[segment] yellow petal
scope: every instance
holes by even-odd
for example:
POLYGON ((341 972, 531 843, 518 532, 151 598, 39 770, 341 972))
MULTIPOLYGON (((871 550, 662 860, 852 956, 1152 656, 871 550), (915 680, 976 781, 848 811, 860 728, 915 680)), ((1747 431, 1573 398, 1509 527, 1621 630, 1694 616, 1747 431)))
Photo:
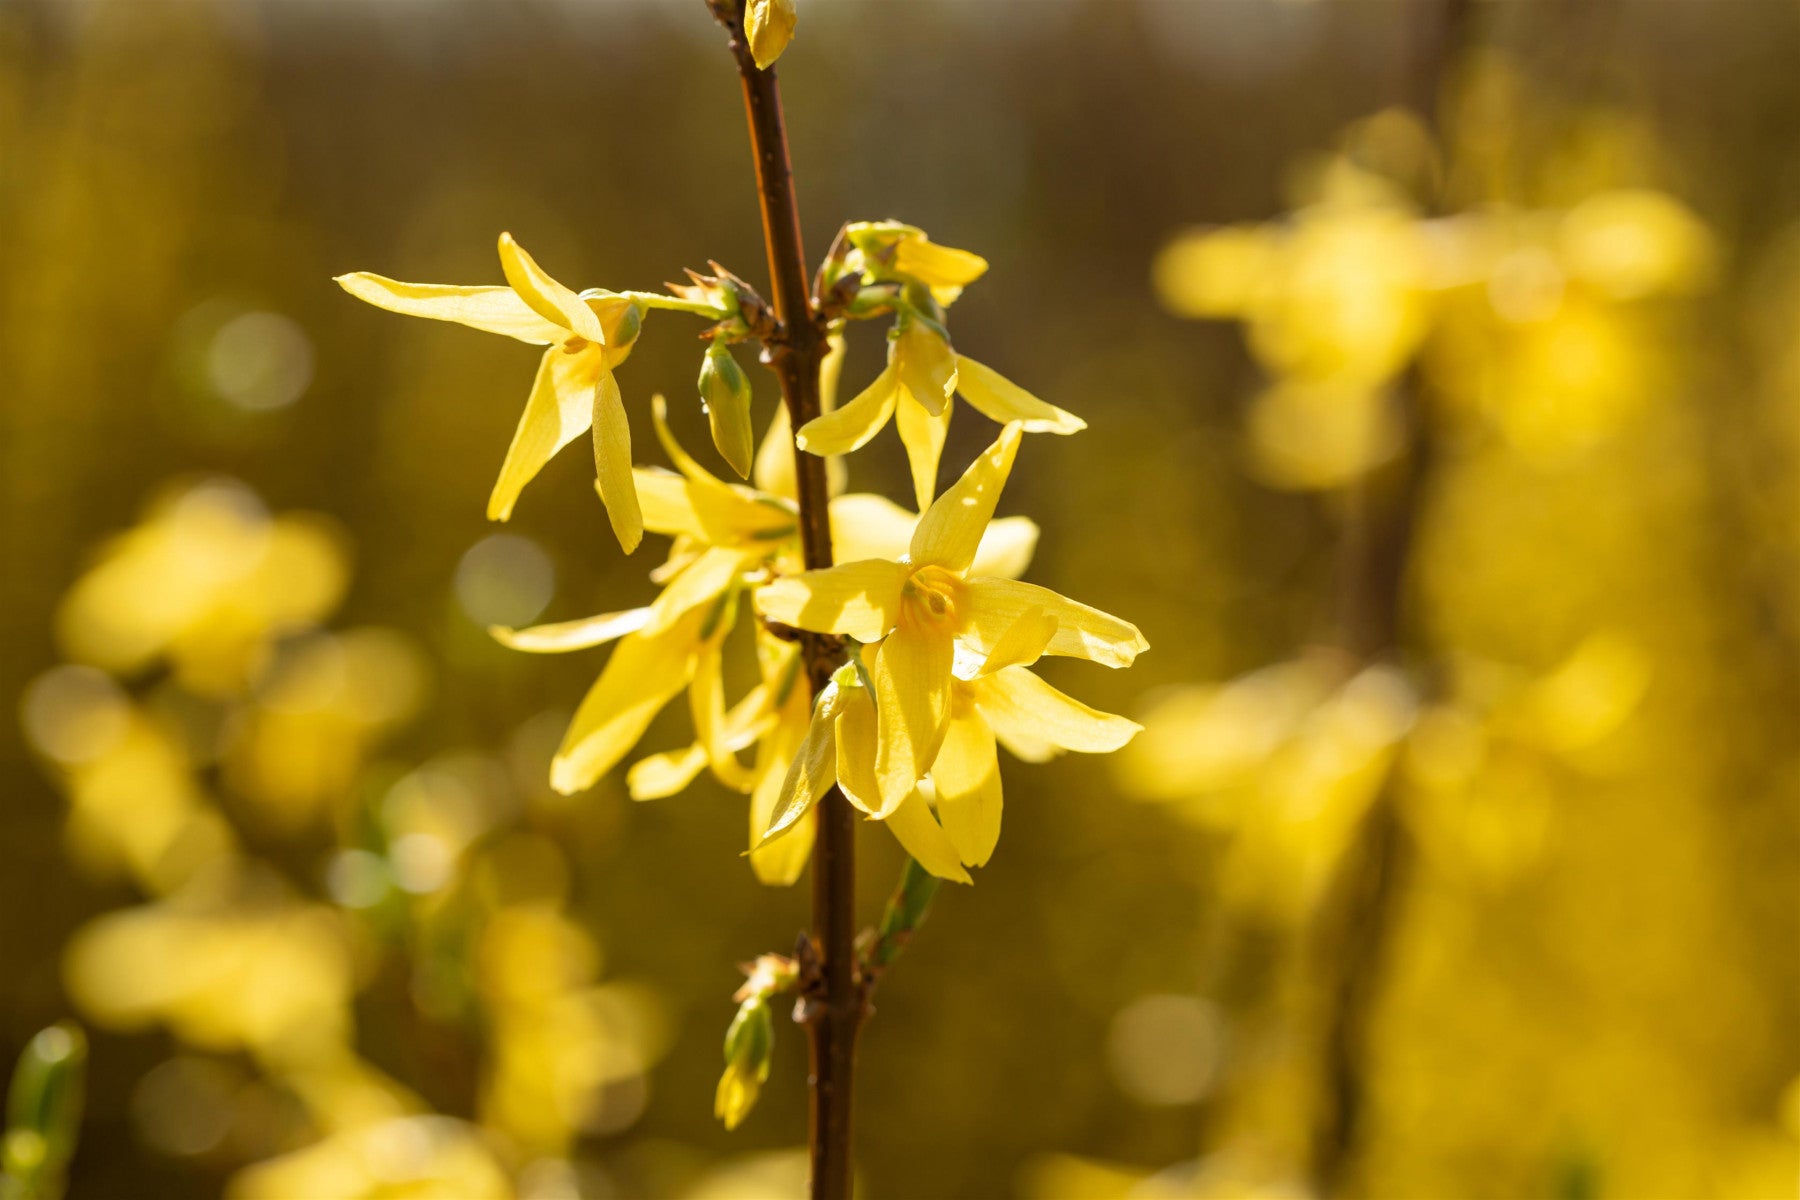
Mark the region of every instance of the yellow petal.
POLYGON ((759 845, 765 845, 778 838, 802 819, 836 785, 835 768, 835 719, 840 701, 836 687, 829 687, 819 697, 812 721, 785 776, 759 845))
POLYGON ((726 628, 722 626, 707 637, 697 656, 693 681, 689 689, 690 712, 696 733, 696 742, 703 748, 707 763, 720 783, 734 790, 748 792, 753 788, 754 776, 737 759, 731 741, 731 728, 725 711, 721 651, 726 628))
MULTIPOLYGON (((1096 710, 1064 694, 1021 666, 1012 666, 979 680, 972 687, 979 712, 1003 740, 1017 739, 1026 744, 1045 743, 1061 749, 1087 753, 1107 753, 1123 747, 1142 727, 1125 717, 1096 710)), ((1020 755, 1035 759, 1038 755, 1020 755)))
POLYGON ((682 476, 660 468, 635 467, 633 473, 634 485, 645 527, 648 531, 668 536, 706 539, 706 532, 690 496, 687 482, 682 476))
POLYGON ((812 703, 802 687, 794 687, 783 703, 775 727, 759 742, 755 769, 758 779, 752 794, 750 816, 750 864, 758 880, 769 886, 789 886, 802 875, 809 859, 815 833, 815 821, 799 820, 785 836, 766 844, 761 843, 783 788, 786 774, 810 726, 812 703))
POLYGON ((933 288, 961 288, 979 279, 987 271, 989 263, 981 256, 968 251, 937 244, 922 236, 902 239, 895 248, 894 266, 898 272, 910 275, 933 288))
POLYGON ((842 560, 851 561, 872 558, 899 560, 908 554, 911 538, 918 521, 917 515, 883 496, 869 493, 856 493, 834 497, 829 508, 834 550, 842 560))
POLYGON ((930 769, 937 791, 939 820, 963 862, 975 867, 986 864, 998 840, 1001 824, 1002 792, 994 734, 981 716, 972 712, 955 717, 948 723, 941 748, 930 769))
POLYGON ((642 541, 644 523, 635 488, 631 458, 630 432, 617 384, 611 371, 603 371, 594 388, 592 421, 598 490, 609 517, 610 524, 625 553, 632 553, 642 541))
POLYGON ((792 40, 797 22, 796 0, 750 0, 745 9, 745 31, 754 61, 759 69, 767 70, 774 64, 792 40))
POLYGON ((971 565, 1013 465, 1022 432, 1017 424, 1006 425, 994 443, 973 461, 960 478, 925 511, 910 542, 910 558, 915 566, 936 565, 960 573, 971 565))
POLYGON ((796 497, 796 489, 793 458, 794 450, 790 421, 785 403, 775 405, 775 413, 758 448, 752 474, 752 481, 759 490, 791 500, 796 497))
POLYGON ((689 682, 693 673, 703 614, 697 611, 656 635, 630 634, 621 641, 580 706, 552 763, 551 784, 558 791, 569 795, 589 787, 628 753, 660 710, 689 682))
POLYGON ((847 350, 847 340, 841 328, 834 328, 827 335, 826 352, 820 365, 820 385, 821 411, 828 414, 836 409, 842 370, 847 350))
POLYGON ((836 723, 836 770, 839 787, 852 804, 871 816, 884 817, 876 764, 879 733, 876 707, 873 699, 865 688, 858 686, 843 689, 843 701, 836 723))
POLYGON ((1057 630, 1057 622, 1041 608, 1033 607, 1022 614, 997 641, 979 670, 978 675, 987 675, 1011 666, 1027 666, 1035 662, 1045 651, 1057 630))
POLYGON ((667 423, 667 402, 660 393, 652 397, 653 424, 663 448, 688 484, 687 501, 697 521, 697 535, 716 545, 749 539, 763 541, 779 538, 797 527, 793 508, 773 498, 724 481, 710 473, 684 449, 667 423))
POLYGON ((678 573, 651 606, 652 615, 646 626, 647 632, 656 632, 672 624, 697 606, 714 601, 734 583, 746 564, 746 556, 738 550, 725 547, 710 547, 678 573))
POLYGON ((940 331, 929 323, 916 319, 907 322, 896 338, 891 359, 898 369, 899 380, 910 396, 931 416, 940 416, 957 386, 956 356, 940 331))
POLYGON ((977 410, 999 423, 1020 422, 1026 433, 1070 434, 1086 428, 1086 423, 1074 415, 1041 400, 985 365, 962 355, 957 355, 958 375, 957 390, 977 410))
POLYGON ((1031 608, 1040 608, 1057 622, 1057 629, 1046 650, 1047 654, 1081 658, 1111 667, 1128 667, 1148 645, 1140 631, 1129 622, 1067 598, 1047 588, 1019 581, 991 578, 973 578, 965 581, 961 609, 964 621, 962 637, 980 652, 992 651, 1009 628, 1031 608))
POLYGON ((1027 516, 1004 517, 990 522, 967 573, 971 577, 1018 578, 1030 565, 1039 536, 1038 526, 1027 516))
POLYGON ((947 403, 940 414, 934 417, 910 398, 910 393, 899 403, 896 414, 896 426, 907 453, 917 506, 922 511, 928 508, 935 494, 939 462, 951 415, 951 406, 947 403))
POLYGON ((541 345, 563 341, 567 332, 533 312, 511 288, 502 286, 465 286, 404 283, 365 271, 336 277, 335 281, 348 293, 375 306, 398 313, 451 322, 541 345))
POLYGON ((546 274, 507 232, 499 237, 499 255, 507 281, 523 302, 541 317, 595 343, 604 345, 606 340, 600 319, 578 295, 546 274))
POLYGON ((680 750, 664 752, 641 759, 629 769, 626 779, 628 793, 633 800, 644 801, 669 797, 686 789, 708 763, 704 748, 696 743, 680 750))
POLYGON ((867 643, 878 641, 895 625, 902 588, 912 568, 904 564, 881 560, 864 560, 801 573, 776 580, 756 590, 756 607, 767 619, 796 628, 842 635, 867 643))
POLYGON ((893 414, 902 390, 896 366, 891 361, 869 386, 847 405, 809 421, 798 433, 797 442, 801 450, 820 456, 848 454, 866 444, 886 423, 893 414))
POLYGON ((887 828, 891 830, 904 849, 929 872, 937 877, 963 883, 973 882, 961 864, 956 848, 931 812, 928 802, 918 790, 914 790, 885 821, 887 828))
POLYGON ((556 653, 587 648, 605 643, 642 629, 651 618, 652 608, 644 607, 635 609, 516 630, 501 626, 489 626, 489 634, 508 648, 533 653, 556 653))
POLYGON ((490 520, 508 520, 523 488, 561 448, 587 432, 593 423, 595 400, 594 386, 605 369, 592 349, 570 353, 554 347, 545 352, 527 402, 488 503, 487 515, 490 520))
POLYGON ((876 760, 882 812, 888 812, 900 803, 924 774, 937 751, 948 712, 953 661, 953 639, 945 629, 904 619, 874 654, 870 669, 879 716, 879 737, 876 760))

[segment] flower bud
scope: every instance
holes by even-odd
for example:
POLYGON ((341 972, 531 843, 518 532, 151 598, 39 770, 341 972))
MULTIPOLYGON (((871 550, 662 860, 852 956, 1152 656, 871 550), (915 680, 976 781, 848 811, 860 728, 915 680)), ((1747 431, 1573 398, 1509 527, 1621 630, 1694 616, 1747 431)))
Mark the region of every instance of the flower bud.
POLYGON ((8 1178, 25 1181, 30 1195, 60 1193, 62 1173, 74 1149, 81 1118, 83 1085, 87 1053, 86 1040, 80 1028, 69 1021, 39 1031, 21 1054, 9 1089, 3 1170, 8 1178))
POLYGON ((746 10, 745 27, 752 55, 758 68, 768 70, 780 56, 793 38, 797 19, 795 0, 750 0, 746 10))
POLYGON ((750 383, 722 340, 714 340, 704 356, 698 380, 699 396, 709 419, 713 441, 718 450, 740 477, 748 478, 754 455, 754 440, 750 414, 752 395, 750 383))
POLYGON ((770 1072, 774 1033, 772 1015, 764 997, 757 995, 743 1002, 727 1031, 724 1044, 726 1067, 715 1092, 715 1116, 723 1122, 728 1130, 735 1129, 754 1107, 762 1086, 770 1072))

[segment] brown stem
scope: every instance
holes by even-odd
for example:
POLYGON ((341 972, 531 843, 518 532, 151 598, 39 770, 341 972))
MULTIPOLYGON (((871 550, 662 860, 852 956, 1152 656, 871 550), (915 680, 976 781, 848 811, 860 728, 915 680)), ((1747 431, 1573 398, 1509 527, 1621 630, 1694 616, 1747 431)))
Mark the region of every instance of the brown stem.
MULTIPOLYGON (((849 1200, 851 1188, 852 1092, 856 1039, 862 1013, 856 970, 854 813, 835 787, 817 806, 812 871, 813 938, 819 961, 805 1010, 810 1047, 810 1111, 811 1195, 814 1200, 849 1200)), ((709 9, 725 28, 741 80, 756 173, 778 335, 765 346, 765 359, 777 375, 794 431, 821 414, 820 368, 826 347, 824 330, 808 290, 806 265, 779 85, 775 71, 757 68, 743 32, 743 0, 708 0, 709 9)), ((794 468, 803 560, 808 570, 829 567, 833 561, 826 462, 795 447, 794 468)), ((824 688, 841 657, 836 640, 802 633, 801 642, 813 694, 824 688)))

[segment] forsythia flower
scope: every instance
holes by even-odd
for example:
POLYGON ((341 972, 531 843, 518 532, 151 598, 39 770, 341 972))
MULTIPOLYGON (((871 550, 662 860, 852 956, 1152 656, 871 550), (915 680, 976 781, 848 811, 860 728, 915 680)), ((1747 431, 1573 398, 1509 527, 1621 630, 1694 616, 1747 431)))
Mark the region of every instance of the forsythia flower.
POLYGON ((781 55, 793 38, 797 22, 796 0, 749 0, 745 14, 745 30, 753 58, 758 68, 768 70, 781 55))
POLYGON ((344 290, 378 307, 410 315, 450 321, 547 347, 525 408, 488 503, 489 519, 507 520, 522 489, 561 448, 592 429, 599 490, 617 538, 628 554, 640 543, 644 526, 632 482, 630 433, 613 370, 629 355, 641 326, 643 311, 640 300, 596 289, 576 294, 544 272, 508 233, 499 238, 500 260, 509 286, 465 286, 404 283, 365 272, 337 277, 344 290))
MULTIPOLYGON (((865 647, 859 662, 839 672, 819 702, 808 740, 790 772, 771 837, 781 834, 835 780, 853 802, 877 819, 900 820, 895 832, 903 841, 925 829, 918 785, 929 769, 947 825, 959 835, 955 851, 964 861, 985 862, 998 822, 998 778, 993 769, 993 736, 1001 730, 1030 757, 1044 757, 1056 749, 1113 749, 1136 731, 1130 722, 1086 709, 1041 683, 1021 684, 1024 666, 1045 653, 1078 657, 1115 667, 1129 665, 1148 644, 1133 625, 1041 587, 973 572, 976 552, 1016 455, 1022 429, 1015 422, 921 518, 903 558, 862 560, 775 580, 757 590, 756 605, 768 620, 854 639, 865 647)), ((943 854, 912 852, 934 873, 963 878, 960 868, 942 871, 943 854)))
POLYGON ((844 455, 866 444, 892 417, 908 453, 917 503, 922 510, 934 496, 939 460, 949 424, 953 396, 959 392, 981 413, 1000 423, 1019 422, 1026 432, 1074 433, 1086 427, 1079 418, 1041 400, 988 367, 953 350, 943 320, 943 308, 986 270, 986 262, 972 253, 931 243, 922 231, 892 222, 849 225, 845 236, 852 247, 838 276, 861 272, 864 288, 876 295, 889 294, 897 318, 889 337, 888 364, 872 383, 845 406, 808 422, 797 434, 799 448, 820 455, 844 455))

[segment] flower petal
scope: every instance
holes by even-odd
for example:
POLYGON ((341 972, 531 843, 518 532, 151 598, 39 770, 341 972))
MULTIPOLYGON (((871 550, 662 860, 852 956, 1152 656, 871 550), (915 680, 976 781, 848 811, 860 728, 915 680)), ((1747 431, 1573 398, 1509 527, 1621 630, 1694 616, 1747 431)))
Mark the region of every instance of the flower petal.
POLYGON ((847 561, 874 558, 898 560, 907 555, 911 538, 918 521, 917 515, 883 496, 870 493, 857 493, 834 497, 830 502, 830 516, 834 549, 838 556, 847 561))
POLYGON ((987 577, 1016 578, 1023 574, 1030 565, 1039 536, 1038 526, 1029 517, 1013 516, 998 519, 990 522, 967 572, 970 577, 987 577))
MULTIPOLYGON (((1044 743, 1060 749, 1088 753, 1108 753, 1123 747, 1142 728, 1135 721, 1091 708, 1057 690, 1024 667, 1012 666, 976 681, 973 692, 980 713, 1003 740, 1015 739, 1025 744, 1044 743)), ((1033 761, 1042 755, 1020 755, 1033 761)))
POLYGON ((754 597, 758 610, 770 620, 796 628, 851 637, 866 644, 881 640, 896 623, 902 587, 911 570, 908 565, 884 560, 864 560, 780 578, 758 589, 754 597))
POLYGON ((902 238, 895 248, 894 266, 898 272, 913 276, 932 288, 961 288, 979 279, 988 269, 988 262, 979 255, 968 251, 935 243, 923 236, 902 238))
POLYGON ((707 755, 701 744, 695 743, 681 749, 652 755, 638 761, 627 772, 626 781, 628 793, 634 801, 644 801, 669 797, 686 789, 707 765, 707 755))
POLYGON ((611 371, 603 371, 594 387, 592 421, 598 490, 609 517, 610 524, 625 553, 631 554, 643 540, 644 524, 634 484, 629 427, 618 388, 611 371))
POLYGON ((714 777, 723 785, 739 792, 752 791, 754 775, 737 760, 731 737, 732 730, 725 710, 721 652, 723 640, 728 628, 722 625, 707 636, 697 655, 693 681, 689 689, 690 713, 696 733, 696 744, 702 747, 714 777))
POLYGON ((960 861, 956 848, 931 812, 928 802, 919 790, 913 790, 884 822, 910 856, 934 876, 962 883, 973 883, 960 861))
POLYGON ((1040 608, 1057 622, 1057 629, 1046 650, 1047 654, 1081 658, 1111 667, 1129 667, 1139 653, 1148 648, 1148 642, 1134 625, 1110 614, 1079 603, 1044 587, 1018 581, 993 578, 972 578, 965 581, 962 600, 963 638, 977 649, 989 653, 1013 624, 1031 608, 1040 608))
POLYGON ((931 777, 937 789, 939 819, 964 864, 983 866, 991 856, 999 836, 1001 824, 1002 792, 994 734, 982 716, 972 712, 952 718, 947 726, 941 747, 931 767, 931 777))
POLYGON ((667 423, 667 400, 659 393, 652 397, 653 426, 666 453, 688 484, 688 501, 698 523, 697 535, 716 545, 749 539, 764 541, 777 538, 796 528, 796 518, 792 506, 738 485, 728 483, 709 472, 684 449, 667 423))
POLYGON ((836 785, 835 720, 841 702, 839 690, 829 685, 819 696, 811 723, 785 776, 761 838, 754 848, 769 844, 793 827, 836 785))
POLYGON ((874 817, 885 817, 876 767, 879 741, 878 716, 874 701, 866 688, 858 686, 844 689, 843 702, 836 723, 837 780, 840 788, 853 805, 874 817))
POLYGON ((747 563, 747 556, 738 549, 710 546, 677 574, 651 606, 652 615, 647 624, 647 632, 655 632, 667 627, 695 607, 715 600, 733 584, 747 563))
POLYGON ((614 651, 602 673, 583 700, 552 763, 551 782, 554 789, 567 795, 584 790, 619 762, 639 740, 655 716, 692 679, 703 613, 693 612, 677 624, 655 635, 628 634, 614 651))
POLYGON ((789 769, 810 726, 812 704, 804 689, 796 686, 785 700, 775 725, 759 744, 755 770, 758 778, 750 804, 750 864, 758 880, 769 886, 789 886, 806 870, 815 834, 815 822, 803 820, 793 825, 785 836, 760 846, 780 796, 789 769))
POLYGON ((957 359, 941 330, 931 322, 912 318, 902 326, 894 343, 891 361, 897 366, 900 381, 910 396, 931 416, 941 416, 957 385, 957 359))
POLYGON ((897 429, 907 453, 917 506, 922 511, 928 508, 935 494, 939 462, 951 415, 951 406, 947 404, 938 416, 932 416, 909 396, 898 404, 895 420, 897 429))
POLYGON ((336 277, 335 281, 352 296, 383 309, 407 315, 447 321, 543 346, 564 340, 567 331, 537 315, 509 286, 465 286, 406 283, 368 272, 359 272, 336 277))
POLYGON ((910 558, 915 566, 935 565, 960 573, 971 565, 1014 463, 1022 432, 1016 423, 1007 426, 991 446, 974 460, 958 480, 927 508, 910 541, 910 558))
POLYGON ((633 471, 634 487, 638 497, 645 528, 650 532, 673 537, 687 537, 705 540, 706 532, 690 496, 687 482, 682 476, 660 468, 635 467, 633 471))
POLYGON ((508 520, 521 491, 557 451, 588 431, 594 418, 594 387, 600 374, 605 373, 597 354, 590 350, 572 353, 553 347, 544 354, 529 397, 488 503, 487 515, 490 520, 508 520))
POLYGON ((642 629, 651 618, 652 608, 644 607, 516 630, 503 626, 490 626, 488 632, 500 643, 512 649, 534 653, 557 653, 587 648, 605 643, 642 629))
POLYGON ((890 812, 903 800, 926 771, 936 753, 948 713, 953 661, 953 639, 946 630, 906 620, 903 612, 901 623, 882 643, 874 655, 870 671, 878 709, 879 727, 876 767, 881 799, 880 812, 890 812))
POLYGON ((796 440, 800 449, 819 456, 848 454, 867 443, 886 423, 893 414, 902 390, 896 366, 891 361, 869 386, 847 405, 813 419, 800 429, 796 440))
POLYGON ((978 676, 987 675, 1011 666, 1027 666, 1037 661, 1045 651, 1057 631, 1057 622, 1041 608, 1034 607, 1025 611, 997 641, 978 671, 978 676))
POLYGON ((1071 434, 1086 428, 1085 421, 1066 411, 1044 402, 990 368, 963 355, 957 355, 958 373, 957 390, 977 410, 999 423, 1020 422, 1027 433, 1071 434))
POLYGON ((550 277, 508 233, 501 233, 498 245, 502 267, 508 282, 524 303, 543 318, 595 343, 604 345, 606 340, 600 319, 576 293, 550 277))

